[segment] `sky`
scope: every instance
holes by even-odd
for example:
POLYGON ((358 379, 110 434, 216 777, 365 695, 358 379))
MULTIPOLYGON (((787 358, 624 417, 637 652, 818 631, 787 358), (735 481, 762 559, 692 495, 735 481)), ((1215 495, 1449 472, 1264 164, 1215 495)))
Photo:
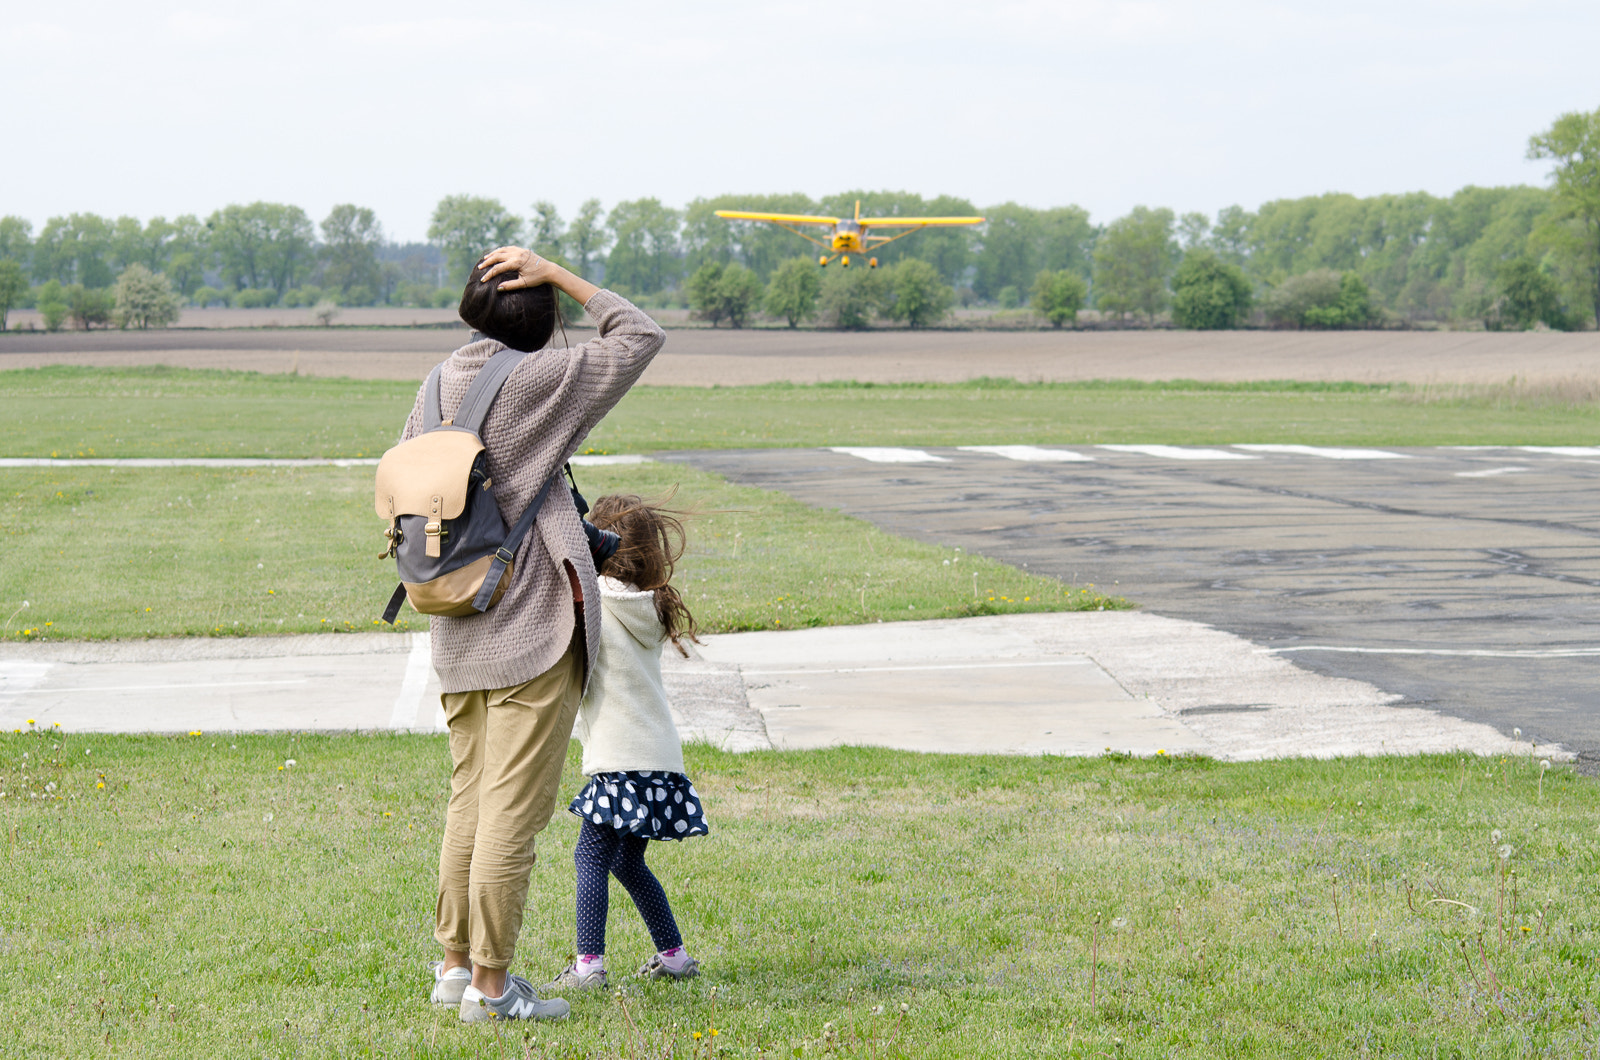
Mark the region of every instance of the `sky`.
POLYGON ((8 101, 0 150, 0 212, 42 222, 70 211, 169 217, 259 200, 296 203, 318 221, 338 202, 373 207, 392 240, 423 240, 433 206, 446 194, 490 195, 524 216, 535 200, 552 200, 569 219, 582 201, 655 197, 673 207, 716 194, 891 189, 966 197, 980 208, 1008 201, 1040 207, 1080 204, 1101 224, 1141 204, 1204 212, 1332 191, 1449 193, 1465 185, 1545 184, 1549 163, 1526 160, 1527 139, 1563 112, 1600 108, 1600 3, 1402 0, 1326 2, 1098 0, 658 2, 440 4, 436 2, 110 3, 1 0, 0 97, 8 101))

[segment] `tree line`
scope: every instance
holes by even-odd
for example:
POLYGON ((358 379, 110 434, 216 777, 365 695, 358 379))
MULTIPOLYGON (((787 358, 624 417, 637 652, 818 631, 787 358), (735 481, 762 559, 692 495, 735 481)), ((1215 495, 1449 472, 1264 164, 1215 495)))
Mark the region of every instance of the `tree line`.
POLYGON ((1600 111, 1567 113, 1529 140, 1528 156, 1553 162, 1551 186, 1468 187, 1443 198, 1422 192, 1365 197, 1331 194, 1267 202, 1254 211, 1231 205, 1213 216, 1142 207, 1100 226, 1078 205, 1042 209, 1009 202, 981 208, 965 198, 855 189, 817 199, 800 194, 728 195, 696 199, 680 210, 651 197, 619 202, 608 210, 591 198, 569 221, 549 201, 535 201, 524 217, 493 198, 450 195, 436 204, 424 246, 389 243, 371 208, 338 205, 317 225, 297 206, 260 202, 169 220, 75 214, 50 218, 37 233, 25 218, 0 217, 0 327, 9 309, 37 305, 49 326, 108 322, 158 326, 176 317, 179 305, 451 305, 475 258, 491 246, 517 241, 647 305, 684 305, 712 323, 742 326, 759 312, 785 322, 860 327, 877 317, 922 326, 940 321, 956 304, 1028 312, 1060 328, 1089 308, 1113 323, 1212 328, 1246 325, 1316 328, 1427 324, 1568 328, 1593 327, 1600 307, 1600 116, 1600 111), (859 199, 863 216, 985 215, 983 226, 927 229, 879 250, 882 270, 819 268, 795 235, 771 225, 720 220, 714 211, 729 208, 849 216, 859 199))

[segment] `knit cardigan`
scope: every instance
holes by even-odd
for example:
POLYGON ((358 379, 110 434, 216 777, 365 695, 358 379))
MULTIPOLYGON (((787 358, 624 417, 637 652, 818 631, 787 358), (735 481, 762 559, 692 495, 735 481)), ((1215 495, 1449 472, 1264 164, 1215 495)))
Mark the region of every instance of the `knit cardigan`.
POLYGON ((584 746, 581 769, 584 774, 646 770, 682 773, 684 768, 679 735, 673 722, 659 665, 665 634, 654 604, 654 594, 610 578, 600 579, 603 614, 598 661, 580 710, 574 733, 584 746))
MULTIPOLYGON (((639 378, 666 339, 655 321, 619 295, 602 289, 583 308, 599 329, 597 338, 568 349, 542 349, 526 357, 506 379, 480 430, 496 499, 507 525, 513 525, 544 484, 560 471, 593 428, 639 378)), ((431 655, 444 693, 509 688, 537 677, 558 662, 571 643, 575 627, 574 589, 565 568, 569 565, 581 587, 587 655, 585 673, 592 672, 600 638, 600 604, 596 573, 577 511, 568 490, 557 484, 548 494, 534 527, 514 554, 512 583, 498 604, 486 612, 463 617, 431 617, 431 655)), ((454 415, 471 382, 490 357, 506 347, 485 338, 458 349, 443 363, 440 381, 441 411, 447 420, 454 415)), ((423 432, 424 386, 403 429, 402 442, 423 432)))

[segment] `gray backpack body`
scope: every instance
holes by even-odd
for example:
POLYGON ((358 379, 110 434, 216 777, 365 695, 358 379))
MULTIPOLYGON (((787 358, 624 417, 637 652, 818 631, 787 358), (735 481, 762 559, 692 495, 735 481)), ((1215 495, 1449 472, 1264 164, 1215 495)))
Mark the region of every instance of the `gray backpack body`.
POLYGON ((529 531, 560 472, 546 483, 509 531, 495 499, 480 431, 486 415, 507 377, 528 353, 507 349, 491 357, 470 385, 453 420, 443 421, 440 396, 441 365, 432 369, 425 387, 423 432, 385 452, 376 474, 375 511, 390 524, 385 533, 390 545, 380 558, 395 557, 400 581, 383 614, 383 621, 393 624, 402 602, 408 600, 419 613, 460 617, 485 612, 497 603, 512 583, 514 553, 529 531))

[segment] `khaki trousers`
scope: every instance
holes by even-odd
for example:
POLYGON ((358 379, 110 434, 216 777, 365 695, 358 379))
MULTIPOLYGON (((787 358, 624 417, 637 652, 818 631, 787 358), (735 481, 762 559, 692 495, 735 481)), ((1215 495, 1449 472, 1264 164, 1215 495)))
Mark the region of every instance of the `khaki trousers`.
POLYGON ((535 836, 550 822, 582 691, 582 659, 576 644, 552 668, 532 680, 513 688, 443 694, 453 768, 440 864, 435 939, 448 950, 468 952, 474 964, 497 970, 510 966, 520 930, 535 853, 535 836))

